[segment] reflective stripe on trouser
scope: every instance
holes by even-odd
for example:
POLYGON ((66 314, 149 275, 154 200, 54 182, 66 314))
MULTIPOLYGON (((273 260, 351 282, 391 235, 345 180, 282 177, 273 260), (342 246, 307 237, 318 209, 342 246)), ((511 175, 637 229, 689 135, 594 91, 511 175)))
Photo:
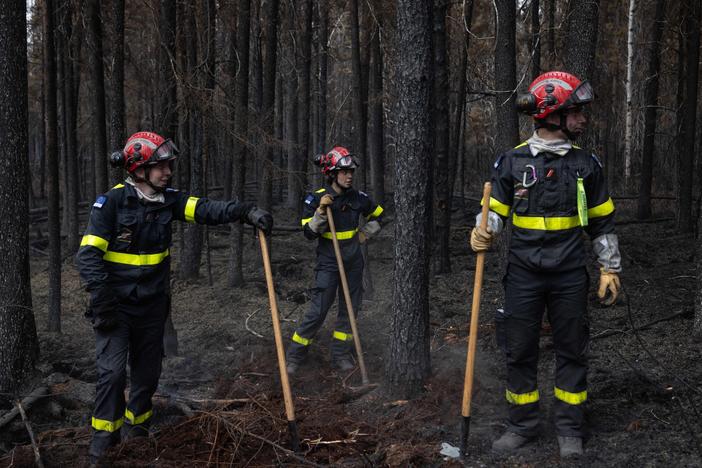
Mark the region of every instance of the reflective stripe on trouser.
POLYGON ((135 427, 145 434, 149 423, 152 409, 151 399, 157 387, 161 371, 161 361, 163 354, 163 333, 165 320, 167 313, 167 299, 161 297, 147 304, 135 305, 119 304, 119 325, 108 332, 96 331, 96 364, 98 376, 96 391, 95 409, 93 415, 93 437, 90 449, 91 456, 100 457, 110 446, 120 442, 120 430, 114 426, 105 425, 104 421, 121 421, 121 431, 126 434, 132 434, 135 427), (129 357, 130 381, 129 401, 125 405, 124 394, 126 383, 126 365, 129 357))
POLYGON ((562 272, 534 272, 510 263, 504 279, 505 293, 505 310, 502 320, 507 366, 507 399, 509 403, 508 430, 526 436, 536 435, 539 426, 537 376, 539 342, 543 311, 547 309, 552 330, 556 363, 555 386, 557 390, 553 410, 557 435, 584 437, 584 412, 582 403, 586 397, 587 352, 589 341, 589 325, 587 319, 587 302, 588 276, 584 267, 562 272))
MULTIPOLYGON (((294 336, 300 337, 306 340, 312 340, 324 322, 328 311, 338 296, 338 310, 337 319, 333 329, 337 336, 351 336, 351 328, 346 309, 343 291, 338 272, 315 271, 315 287, 312 291, 312 298, 310 306, 294 336)), ((358 268, 347 272, 349 288, 354 310, 357 317, 362 296, 362 282, 363 268, 358 268)), ((350 357, 353 350, 353 338, 349 340, 332 339, 330 343, 331 353, 333 360, 350 357)), ((301 343, 302 340, 293 338, 288 347, 286 355, 287 361, 298 363, 302 361, 308 352, 309 346, 301 343)))

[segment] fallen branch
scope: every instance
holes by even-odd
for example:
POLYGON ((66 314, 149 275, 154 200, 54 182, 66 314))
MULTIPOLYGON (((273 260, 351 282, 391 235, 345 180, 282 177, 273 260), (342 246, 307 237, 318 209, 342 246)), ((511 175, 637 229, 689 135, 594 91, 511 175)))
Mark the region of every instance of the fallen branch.
MULTIPOLYGON (((40 387, 36 389, 29 395, 21 401, 22 406, 27 409, 34 403, 41 398, 45 396, 49 393, 49 387, 40 387)), ((0 428, 1 428, 13 420, 20 413, 19 408, 15 407, 4 415, 0 420, 0 428)))
POLYGON ((30 441, 34 452, 36 465, 40 468, 44 468, 39 449, 36 442, 35 436, 25 412, 21 402, 16 400, 16 405, 24 423, 28 433, 30 437, 30 441))
POLYGON ((256 336, 263 339, 265 337, 257 332, 253 330, 249 327, 248 323, 251 317, 257 313, 260 309, 261 308, 254 310, 255 311, 248 315, 245 321, 245 327, 247 331, 248 331, 255 336, 256 336))
MULTIPOLYGON (((683 310, 661 318, 654 320, 635 328, 638 331, 646 329, 658 323, 674 319, 678 317, 692 314, 691 310, 683 310)), ((627 333, 633 330, 631 328, 624 329, 606 330, 595 335, 591 337, 591 341, 608 337, 615 335, 627 333)))

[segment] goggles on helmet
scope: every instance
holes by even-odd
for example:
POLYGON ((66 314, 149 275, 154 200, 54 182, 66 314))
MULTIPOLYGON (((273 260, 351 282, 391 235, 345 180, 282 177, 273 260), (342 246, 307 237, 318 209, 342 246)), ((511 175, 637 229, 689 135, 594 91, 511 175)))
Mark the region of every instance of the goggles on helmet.
POLYGON ((359 166, 356 159, 353 155, 349 155, 341 158, 336 162, 335 169, 343 170, 350 169, 354 169, 359 166))
POLYGON ((581 83, 575 88, 562 107, 563 108, 567 108, 572 106, 576 106, 583 105, 589 103, 594 100, 594 92, 592 87, 590 83, 586 80, 581 83))
POLYGON ((153 154, 149 159, 147 163, 150 164, 156 164, 162 161, 169 161, 177 158, 178 150, 175 144, 169 138, 160 145, 156 149, 153 154))

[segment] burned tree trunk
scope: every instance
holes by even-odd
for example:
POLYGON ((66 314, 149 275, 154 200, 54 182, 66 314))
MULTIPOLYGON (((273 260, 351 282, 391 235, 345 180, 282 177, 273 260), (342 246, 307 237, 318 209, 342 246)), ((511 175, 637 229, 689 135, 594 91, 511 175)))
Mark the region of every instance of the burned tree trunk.
POLYGON ((597 42, 598 26, 599 0, 569 2, 568 19, 568 32, 565 47, 564 58, 566 71, 574 74, 582 80, 589 79, 592 75, 597 42))
POLYGON ((531 29, 532 39, 531 43, 532 61, 531 59, 532 64, 531 71, 532 79, 536 78, 540 73, 541 63, 541 44, 540 21, 539 8, 540 10, 540 4, 539 0, 532 0, 531 9, 531 29))
POLYGON ((105 105, 105 93, 103 63, 102 31, 100 13, 100 2, 96 0, 89 0, 86 2, 87 8, 88 37, 89 47, 90 77, 94 94, 91 100, 92 106, 92 115, 94 142, 96 148, 94 156, 95 160, 95 177, 97 194, 107 191, 109 185, 107 159, 107 141, 105 121, 106 114, 105 105))
MULTIPOLYGON (((26 157, 28 151, 27 102, 27 54, 26 3, 21 0, 10 0, 3 5, 4 14, 0 15, 0 88, 5 93, 0 111, 0 161, 6 178, 13 182, 0 184, 0 238, 0 256, 3 260, 3 267, 0 271, 0 393, 14 393, 37 361, 39 350, 32 305, 29 270, 29 250, 28 246, 29 228, 28 198, 17 194, 30 184, 28 161, 26 157)), ((45 31, 53 31, 52 21, 45 17, 45 31)), ((47 14, 51 12, 51 0, 48 0, 47 14)), ((53 58, 53 46, 48 51, 53 58)), ((45 34, 44 39, 51 38, 51 34, 45 34)))
POLYGON ((327 43, 328 37, 328 4, 320 0, 317 4, 319 20, 318 40, 319 42, 319 59, 318 81, 319 85, 318 96, 318 117, 317 138, 318 146, 314 149, 318 153, 324 153, 327 149, 326 121, 327 119, 327 81, 328 59, 328 47, 327 43))
POLYGON ((384 151, 383 93, 383 62, 380 39, 381 28, 379 23, 375 29, 371 42, 371 53, 369 80, 370 95, 369 112, 369 126, 370 130, 369 141, 369 156, 372 176, 372 191, 375 202, 381 205, 385 204, 384 175, 384 168, 385 164, 384 151))
POLYGON ((431 98, 433 80, 432 57, 432 4, 423 0, 398 0, 396 25, 398 50, 397 73, 399 94, 397 132, 404 137, 399 139, 397 152, 403 156, 397 160, 395 173, 396 187, 394 198, 396 210, 395 237, 394 284, 402 286, 394 288, 389 355, 385 370, 386 380, 389 392, 398 397, 412 397, 422 392, 424 380, 430 375, 428 284, 428 217, 431 211, 429 204, 429 182, 432 161, 431 98))
POLYGON ((359 9, 358 0, 350 0, 348 4, 350 9, 351 37, 351 45, 352 93, 351 98, 352 102, 354 129, 354 146, 351 150, 357 157, 360 161, 361 167, 356 171, 354 183, 355 187, 360 190, 365 190, 366 156, 366 152, 365 148, 366 142, 366 127, 365 104, 363 89, 363 75, 361 63, 359 15, 358 10, 359 9))
POLYGON ((175 138, 178 131, 177 96, 177 86, 175 74, 176 66, 176 21, 177 15, 176 0, 159 0, 159 15, 158 30, 159 36, 158 69, 158 80, 161 90, 158 100, 157 126, 163 132, 167 138, 175 138))
POLYGON ((691 232, 693 227, 692 208, 693 170, 695 143, 696 120, 698 89, 700 33, 700 0, 690 0, 687 4, 688 8, 686 16, 686 31, 687 35, 686 44, 687 53, 686 80, 685 87, 686 91, 685 106, 678 112, 683 112, 683 125, 685 137, 682 144, 682 150, 679 155, 678 176, 678 202, 677 227, 680 232, 691 232))
POLYGON ((655 12, 652 42, 649 53, 648 74, 644 94, 644 104, 645 108, 644 119, 644 136, 641 167, 640 186, 637 215, 638 219, 645 219, 651 217, 651 187, 653 179, 653 162, 657 114, 656 110, 658 95, 660 64, 660 53, 664 22, 665 0, 656 0, 656 8, 655 12))
POLYGON ((298 128, 298 71, 296 67, 295 58, 297 51, 296 31, 297 27, 295 20, 296 16, 296 2, 289 1, 286 19, 287 26, 285 59, 291 62, 287 65, 288 71, 285 80, 285 116, 285 142, 287 158, 287 206, 296 211, 301 200, 302 188, 299 183, 298 170, 299 165, 298 128))
POLYGON ((44 31, 44 82, 46 87, 44 91, 46 102, 46 136, 48 220, 49 254, 49 288, 48 311, 48 330, 57 333, 61 331, 61 251, 59 199, 59 157, 57 143, 57 89, 55 43, 55 19, 56 9, 52 0, 47 0, 45 4, 44 31))
POLYGON ((496 108, 496 123, 495 132, 496 150, 500 152, 515 145, 518 141, 518 117, 515 106, 516 67, 515 50, 516 12, 515 2, 508 0, 497 0, 498 18, 495 57, 495 88, 497 92, 495 104, 496 108))
MULTIPOLYGON (((125 132, 125 108, 124 85, 124 40, 125 0, 113 0, 112 6, 113 10, 112 39, 112 58, 111 63, 112 67, 111 80, 110 131, 110 143, 109 152, 116 151, 122 148, 125 142, 126 137, 125 132)), ((118 168, 111 169, 111 178, 113 183, 117 183, 122 177, 122 170, 118 168)), ((166 137, 171 138, 175 135, 171 134, 166 137)))
POLYGON ((298 195, 297 203, 294 207, 300 213, 302 204, 302 193, 307 184, 307 168, 310 157, 310 107, 311 99, 310 87, 311 75, 312 33, 312 0, 303 0, 300 13, 302 26, 298 42, 300 46, 297 56, 297 65, 299 80, 298 109, 299 113, 297 126, 298 134, 296 139, 298 143, 298 185, 301 189, 298 195))
POLYGON ((266 157, 264 161, 259 194, 258 204, 263 210, 271 211, 274 146, 269 140, 273 134, 273 121, 276 75, 276 64, 278 17, 278 0, 268 0, 265 4, 263 28, 266 32, 265 60, 263 78, 263 93, 262 108, 260 116, 260 126, 265 148, 266 157))
MULTIPOLYGON (((233 175, 233 192, 235 197, 242 201, 244 200, 245 177, 248 125, 248 107, 249 93, 248 89, 249 75, 249 42, 250 20, 250 0, 239 0, 237 24, 236 47, 239 58, 239 68, 236 77, 236 107, 234 113, 233 175)), ((243 260, 243 227, 241 223, 235 223, 232 227, 228 273, 228 284, 233 287, 241 286, 244 281, 242 266, 243 260)))
POLYGON ((449 244, 450 236, 450 221, 449 164, 449 152, 448 71, 446 41, 446 18, 447 2, 443 0, 435 0, 434 5, 433 29, 434 71, 435 75, 433 91, 434 155, 435 160, 434 195, 434 218, 436 246, 437 250, 435 270, 437 274, 447 273, 451 271, 449 244))

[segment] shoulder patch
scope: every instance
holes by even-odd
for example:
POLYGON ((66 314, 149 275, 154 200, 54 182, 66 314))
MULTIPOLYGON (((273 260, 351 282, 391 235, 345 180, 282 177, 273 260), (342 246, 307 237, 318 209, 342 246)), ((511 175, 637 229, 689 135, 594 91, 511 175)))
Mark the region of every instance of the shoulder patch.
POLYGON ((501 164, 504 157, 504 154, 501 154, 497 159, 493 165, 493 166, 496 170, 501 164))
POLYGON ((311 205, 314 200, 315 200, 315 196, 311 194, 308 194, 305 198, 304 203, 310 205, 311 205))
POLYGON ((593 153, 591 153, 591 156, 594 161, 598 164, 600 168, 603 168, 603 164, 599 158, 593 153))
POLYGON ((106 201, 107 201, 107 197, 104 195, 100 195, 96 200, 93 205, 93 207, 101 209, 106 201))

